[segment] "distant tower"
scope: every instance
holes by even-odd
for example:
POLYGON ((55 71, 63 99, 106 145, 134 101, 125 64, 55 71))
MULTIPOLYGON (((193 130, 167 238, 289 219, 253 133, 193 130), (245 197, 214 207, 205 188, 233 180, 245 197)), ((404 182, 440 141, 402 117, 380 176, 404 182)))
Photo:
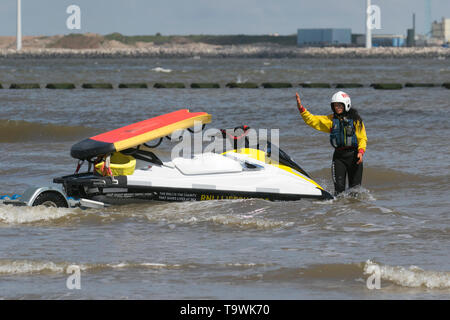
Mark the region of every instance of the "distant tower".
POLYGON ((22 39, 21 20, 21 0, 17 0, 17 37, 16 41, 17 47, 17 51, 20 51, 22 47, 22 39))
POLYGON ((371 30, 369 26, 369 15, 370 11, 369 9, 371 5, 371 0, 366 0, 366 21, 365 19, 366 25, 366 48, 371 48, 372 46, 372 39, 371 30))
POLYGON ((415 13, 413 13, 413 25, 412 29, 407 29, 407 46, 410 47, 414 47, 415 45, 415 31, 416 27, 415 18, 415 13))
POLYGON ((432 35, 431 34, 431 27, 432 22, 431 13, 431 0, 425 0, 425 20, 424 18, 425 24, 425 28, 424 32, 426 36, 432 35))

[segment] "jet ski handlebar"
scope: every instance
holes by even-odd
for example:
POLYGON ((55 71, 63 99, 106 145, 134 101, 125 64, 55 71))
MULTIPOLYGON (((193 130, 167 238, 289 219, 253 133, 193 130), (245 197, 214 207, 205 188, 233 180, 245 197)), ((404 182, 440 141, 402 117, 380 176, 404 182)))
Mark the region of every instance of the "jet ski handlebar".
POLYGON ((248 134, 248 129, 249 131, 250 127, 246 125, 240 125, 242 126, 235 127, 233 131, 235 132, 240 129, 244 132, 242 134, 238 136, 231 134, 228 132, 226 131, 230 129, 220 129, 220 130, 224 139, 225 138, 228 136, 234 140, 238 140, 244 137, 248 134))

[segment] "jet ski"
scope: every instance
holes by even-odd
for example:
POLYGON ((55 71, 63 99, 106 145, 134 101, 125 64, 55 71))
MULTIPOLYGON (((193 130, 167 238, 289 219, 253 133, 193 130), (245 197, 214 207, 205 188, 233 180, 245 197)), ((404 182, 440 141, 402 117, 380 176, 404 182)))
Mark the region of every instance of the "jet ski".
MULTIPOLYGON (((234 147, 224 152, 208 152, 196 154, 189 158, 179 157, 162 161, 157 148, 165 136, 169 138, 175 130, 191 130, 197 122, 201 122, 203 126, 211 121, 211 115, 204 112, 191 113, 187 108, 149 119, 83 140, 72 146, 70 155, 79 161, 75 174, 54 178, 53 182, 60 185, 61 189, 53 187, 31 188, 22 196, 20 202, 29 206, 42 205, 58 207, 76 207, 97 208, 117 204, 152 201, 196 201, 257 198, 275 201, 310 199, 326 200, 334 197, 323 188, 288 155, 277 146, 269 141, 252 146, 245 143, 239 148, 235 142, 244 136, 249 126, 242 126, 244 134, 240 136, 231 135, 234 147), (86 173, 79 170, 85 161, 89 164, 86 173), (150 145, 149 142, 159 139, 157 145, 150 145)), ((228 131, 221 129, 223 137, 227 137, 228 131)))

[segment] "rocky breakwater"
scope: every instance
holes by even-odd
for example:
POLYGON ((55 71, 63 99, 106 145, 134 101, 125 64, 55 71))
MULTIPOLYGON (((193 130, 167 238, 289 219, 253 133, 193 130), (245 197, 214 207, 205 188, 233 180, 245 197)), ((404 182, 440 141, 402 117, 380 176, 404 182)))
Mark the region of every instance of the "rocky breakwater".
POLYGON ((335 48, 331 47, 321 48, 299 48, 291 46, 279 46, 271 44, 243 45, 216 45, 201 43, 173 44, 172 43, 160 45, 148 43, 144 45, 126 46, 103 46, 99 48, 91 49, 45 48, 25 48, 19 52, 12 48, 6 48, 0 49, 0 58, 119 58, 123 57, 132 58, 191 58, 195 57, 210 58, 433 58, 446 59, 450 58, 450 49, 441 47, 405 48, 395 48, 383 47, 369 49, 361 48, 335 48))

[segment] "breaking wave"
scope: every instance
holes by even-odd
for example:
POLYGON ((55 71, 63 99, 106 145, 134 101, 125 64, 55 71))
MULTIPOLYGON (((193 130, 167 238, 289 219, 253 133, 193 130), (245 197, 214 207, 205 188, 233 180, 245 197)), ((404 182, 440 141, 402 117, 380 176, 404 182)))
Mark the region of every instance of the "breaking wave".
POLYGON ((18 261, 10 260, 0 260, 0 275, 22 274, 45 273, 63 273, 67 268, 71 264, 60 263, 56 263, 49 261, 34 261, 22 260, 18 261))
POLYGON ((370 260, 361 263, 343 264, 324 264, 312 265, 302 268, 287 268, 271 263, 232 262, 215 264, 183 263, 139 262, 128 261, 113 263, 90 263, 60 262, 33 260, 22 260, 0 259, 0 276, 11 275, 50 274, 58 274, 67 273, 70 266, 77 266, 82 272, 101 272, 111 270, 141 269, 146 270, 182 270, 205 269, 209 270, 238 269, 254 269, 257 273, 253 275, 249 274, 245 276, 245 280, 286 281, 295 281, 295 279, 352 281, 365 282, 365 278, 372 274, 368 267, 375 266, 379 267, 381 278, 381 289, 386 288, 386 282, 406 288, 450 289, 450 272, 444 272, 424 270, 416 266, 405 267, 384 265, 375 263, 370 260))
POLYGON ((5 205, 0 203, 0 224, 12 225, 29 224, 54 224, 88 223, 101 224, 116 223, 128 220, 138 220, 167 225, 171 230, 181 225, 188 225, 192 226, 206 224, 219 225, 248 230, 269 230, 292 227, 294 222, 266 216, 269 212, 262 208, 254 209, 250 205, 246 208, 242 208, 246 200, 229 200, 225 208, 224 201, 215 201, 184 203, 146 204, 138 204, 122 206, 117 206, 105 209, 90 209, 84 210, 77 208, 56 208, 41 206, 34 207, 5 205))
POLYGON ((43 274, 66 273, 69 266, 77 266, 82 271, 99 271, 111 269, 139 268, 154 269, 172 269, 179 268, 181 265, 174 264, 152 263, 147 262, 141 263, 133 263, 127 262, 96 264, 82 264, 66 262, 39 261, 31 260, 0 260, 0 275, 29 274, 43 274))
POLYGON ((165 73, 169 73, 173 71, 171 69, 167 69, 160 67, 156 67, 152 69, 152 71, 165 73))
POLYGON ((44 222, 57 221, 75 215, 80 212, 80 209, 54 208, 42 206, 30 207, 21 207, 17 206, 7 205, 0 204, 0 224, 15 225, 19 224, 40 223, 44 222))
POLYGON ((450 289, 450 272, 427 271, 415 266, 411 266, 407 268, 399 266, 379 265, 369 260, 364 264, 364 273, 367 274, 368 268, 371 266, 378 266, 381 274, 381 280, 389 281, 399 286, 415 288, 420 287, 424 287, 430 289, 450 289))
POLYGON ((292 221, 287 221, 266 217, 267 212, 263 209, 249 212, 244 208, 249 201, 258 201, 256 200, 219 200, 212 201, 185 203, 172 203, 165 205, 159 206, 157 210, 151 209, 143 212, 149 221, 164 221, 170 224, 182 224, 197 225, 195 224, 209 223, 243 229, 267 230, 283 228, 288 228, 294 225, 292 221), (227 204, 225 208, 224 203, 227 204))
MULTIPOLYGON (((424 270, 414 266, 407 268, 400 266, 393 266, 377 264, 369 260, 365 262, 346 264, 342 263, 309 265, 303 268, 279 268, 265 272, 254 277, 254 279, 278 282, 292 282, 301 279, 314 281, 319 280, 345 281, 351 283, 359 282, 366 288, 366 280, 371 275, 375 273, 368 268, 371 266, 377 266, 380 271, 380 290, 389 289, 393 285, 408 288, 445 289, 450 289, 450 272, 444 272, 424 270)), ((252 277, 248 277, 245 279, 252 279, 252 277)))
POLYGON ((130 262, 130 261, 114 263, 81 263, 61 262, 30 260, 22 260, 0 259, 0 275, 50 274, 56 274, 67 273, 70 266, 77 266, 81 271, 88 272, 99 272, 111 270, 140 269, 152 269, 157 270, 162 269, 166 270, 181 269, 188 269, 188 270, 205 268, 210 269, 219 268, 248 269, 267 266, 271 264, 243 263, 238 263, 206 264, 198 264, 194 263, 186 264, 177 264, 150 262, 130 262))

